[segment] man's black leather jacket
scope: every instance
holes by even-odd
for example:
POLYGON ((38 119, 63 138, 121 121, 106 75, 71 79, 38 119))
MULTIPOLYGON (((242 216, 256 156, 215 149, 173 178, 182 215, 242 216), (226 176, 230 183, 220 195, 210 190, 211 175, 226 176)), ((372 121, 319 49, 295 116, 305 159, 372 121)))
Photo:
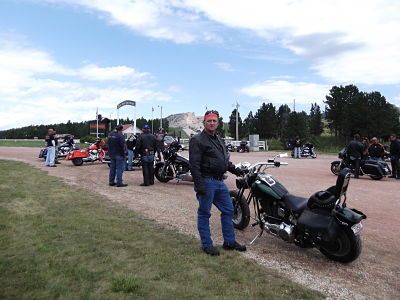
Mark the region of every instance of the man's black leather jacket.
POLYGON ((203 132, 192 137, 189 144, 189 160, 191 173, 194 179, 195 189, 196 192, 205 192, 205 187, 203 177, 211 177, 222 180, 223 176, 226 171, 229 171, 235 174, 235 167, 229 160, 229 154, 226 149, 224 142, 219 136, 215 135, 211 136, 204 131, 203 132))

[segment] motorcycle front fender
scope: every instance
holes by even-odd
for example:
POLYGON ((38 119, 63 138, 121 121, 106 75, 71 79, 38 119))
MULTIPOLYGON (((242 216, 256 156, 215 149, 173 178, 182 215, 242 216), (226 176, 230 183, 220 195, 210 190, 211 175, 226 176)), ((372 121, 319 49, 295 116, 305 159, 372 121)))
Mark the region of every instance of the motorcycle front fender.
POLYGON ((155 168, 156 167, 162 168, 163 167, 165 163, 163 162, 158 162, 155 164, 155 168))
POLYGON ((331 165, 335 164, 339 164, 342 162, 340 160, 336 160, 336 161, 331 162, 331 165))

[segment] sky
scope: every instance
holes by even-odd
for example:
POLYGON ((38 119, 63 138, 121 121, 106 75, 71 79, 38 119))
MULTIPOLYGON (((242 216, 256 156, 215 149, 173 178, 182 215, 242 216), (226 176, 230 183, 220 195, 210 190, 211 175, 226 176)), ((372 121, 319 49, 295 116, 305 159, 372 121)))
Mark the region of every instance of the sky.
POLYGON ((309 112, 313 102, 324 108, 324 100, 332 86, 353 84, 365 92, 379 91, 390 103, 400 106, 400 0, 323 0, 282 0, 276 1, 258 0, 35 0, 0 0, 0 130, 33 125, 77 122, 94 119, 97 111, 104 117, 113 118, 158 118, 182 112, 192 112, 201 117, 207 109, 217 109, 226 123, 238 103, 241 118, 245 119, 251 110, 254 114, 262 103, 272 103, 277 107, 286 103, 292 110, 309 112), (125 106, 117 110, 117 104, 124 100, 136 100, 136 107, 125 106))

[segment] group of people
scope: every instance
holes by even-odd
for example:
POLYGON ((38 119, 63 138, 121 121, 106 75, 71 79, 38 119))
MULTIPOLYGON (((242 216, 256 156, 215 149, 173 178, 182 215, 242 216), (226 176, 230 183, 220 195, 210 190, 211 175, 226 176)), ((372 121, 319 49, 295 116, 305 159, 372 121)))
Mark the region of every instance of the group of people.
MULTIPOLYGON (((351 158, 354 163, 355 169, 355 178, 358 178, 359 172, 360 163, 362 159, 383 160, 385 153, 385 149, 383 145, 379 142, 377 137, 373 137, 370 141, 368 138, 361 139, 361 137, 359 134, 355 134, 353 140, 347 145, 346 150, 347 155, 351 158)), ((400 152, 400 141, 395 134, 390 134, 390 144, 389 153, 392 170, 392 175, 388 177, 400 179, 400 168, 399 164, 400 152)))
MULTIPOLYGON (((109 184, 111 186, 124 187, 128 185, 123 182, 123 175, 127 158, 126 153, 128 154, 128 161, 127 170, 133 170, 132 162, 134 157, 140 155, 141 159, 143 176, 143 183, 139 184, 142 186, 149 186, 154 184, 154 162, 156 153, 162 151, 163 147, 160 146, 160 142, 155 135, 151 134, 149 125, 145 124, 142 129, 143 132, 137 138, 132 134, 125 143, 125 136, 122 134, 123 126, 119 124, 108 136, 108 151, 110 159, 109 184)), ((159 130, 159 132, 163 132, 163 130, 159 130)))

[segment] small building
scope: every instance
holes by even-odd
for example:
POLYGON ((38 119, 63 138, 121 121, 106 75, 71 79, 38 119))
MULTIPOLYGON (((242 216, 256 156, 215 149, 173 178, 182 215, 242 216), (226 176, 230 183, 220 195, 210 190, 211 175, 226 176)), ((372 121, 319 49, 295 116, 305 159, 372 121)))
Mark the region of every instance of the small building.
MULTIPOLYGON (((123 128, 122 133, 124 134, 125 138, 127 138, 132 134, 134 134, 134 128, 133 124, 123 124, 123 128)), ((138 134, 142 133, 142 130, 137 127, 136 128, 136 134, 138 134)))

